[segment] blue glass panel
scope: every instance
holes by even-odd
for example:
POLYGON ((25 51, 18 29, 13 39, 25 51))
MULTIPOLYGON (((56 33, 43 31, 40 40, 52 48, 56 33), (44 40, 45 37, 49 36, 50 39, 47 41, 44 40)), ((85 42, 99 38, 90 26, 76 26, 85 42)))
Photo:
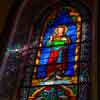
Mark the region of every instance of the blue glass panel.
POLYGON ((62 61, 62 51, 60 51, 57 61, 59 63, 63 62, 62 61))
POLYGON ((67 76, 73 76, 74 72, 74 63, 72 62, 73 63, 68 63, 68 67, 67 70, 64 71, 64 75, 67 76))
POLYGON ((46 76, 46 72, 40 72, 37 74, 37 78, 44 78, 46 76))
POLYGON ((75 51, 73 49, 77 48, 76 47, 76 45, 75 44, 71 44, 68 49, 71 50, 75 51))
POLYGON ((40 63, 41 64, 47 64, 48 63, 48 59, 46 58, 49 58, 50 50, 50 48, 42 48, 41 50, 40 63))
POLYGON ((72 50, 68 50, 68 57, 74 56, 75 55, 75 51, 72 50))
POLYGON ((76 25, 72 24, 70 26, 69 24, 68 31, 64 34, 67 34, 69 36, 74 36, 72 35, 76 36, 77 29, 76 25))
POLYGON ((75 35, 71 37, 72 42, 74 42, 75 44, 77 37, 76 39, 76 35, 75 35))
POLYGON ((70 62, 74 62, 75 60, 75 56, 71 56, 69 57, 68 58, 69 63, 70 62))
POLYGON ((39 66, 38 68, 38 72, 42 71, 46 71, 46 66, 39 66))
POLYGON ((48 59, 45 59, 41 60, 40 58, 40 64, 47 64, 48 63, 48 59))

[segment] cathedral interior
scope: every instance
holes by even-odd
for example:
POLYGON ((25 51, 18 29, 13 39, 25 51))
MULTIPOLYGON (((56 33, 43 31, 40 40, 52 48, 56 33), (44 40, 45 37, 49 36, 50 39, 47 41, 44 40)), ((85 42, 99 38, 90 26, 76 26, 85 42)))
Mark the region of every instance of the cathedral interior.
POLYGON ((98 87, 97 82, 97 28, 98 5, 97 7, 98 1, 96 0, 4 0, 0 2, 0 60, 0 100, 99 100, 98 98, 97 91, 98 87))

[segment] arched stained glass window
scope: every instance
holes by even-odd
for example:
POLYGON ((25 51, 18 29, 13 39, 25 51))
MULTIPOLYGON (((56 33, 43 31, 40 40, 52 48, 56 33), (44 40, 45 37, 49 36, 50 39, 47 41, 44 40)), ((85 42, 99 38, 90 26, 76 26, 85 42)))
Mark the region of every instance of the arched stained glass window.
MULTIPOLYGON (((90 28, 90 19, 88 9, 84 7, 77 2, 68 0, 70 1, 64 0, 66 1, 61 1, 45 9, 38 17, 33 26, 31 30, 31 36, 27 37, 28 36, 23 36, 29 39, 32 38, 29 44, 23 47, 24 52, 21 54, 29 56, 25 58, 24 64, 28 61, 28 59, 30 64, 25 67, 24 73, 22 70, 22 75, 25 77, 21 79, 20 85, 16 94, 16 100, 87 100, 87 92, 89 80, 89 75, 88 70, 90 63, 90 42, 91 38, 90 33, 91 33, 90 28), (31 54, 27 55, 27 53, 31 52, 31 54), (29 48, 29 47, 31 43, 31 48, 29 48)), ((20 43, 19 44, 19 48, 21 47, 20 43)), ((23 45, 24 43, 25 42, 21 42, 23 45)), ((25 40, 21 40, 19 41, 23 41, 25 40)), ((16 33, 19 34, 21 33, 16 33)))
POLYGON ((37 22, 34 26, 33 40, 32 42, 34 55, 33 53, 33 66, 32 64, 30 83, 24 82, 22 85, 24 90, 22 90, 24 94, 24 98, 22 93, 22 99, 29 100, 35 100, 39 99, 39 100, 43 99, 48 100, 76 100, 86 100, 87 96, 87 90, 89 78, 87 70, 88 70, 88 65, 89 57, 88 53, 89 47, 89 36, 88 38, 89 32, 89 27, 88 22, 89 20, 87 15, 85 16, 81 15, 81 11, 76 8, 65 3, 63 4, 57 4, 53 6, 47 10, 42 14, 37 22), (27 99, 26 98, 27 95, 27 99))

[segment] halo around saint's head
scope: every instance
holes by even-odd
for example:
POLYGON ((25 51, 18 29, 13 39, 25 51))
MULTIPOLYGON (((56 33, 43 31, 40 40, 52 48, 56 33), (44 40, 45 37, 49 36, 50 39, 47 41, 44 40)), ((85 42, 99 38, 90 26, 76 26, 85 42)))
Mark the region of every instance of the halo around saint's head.
POLYGON ((68 28, 66 25, 58 25, 55 29, 55 33, 57 33, 57 28, 62 27, 60 28, 64 28, 64 33, 67 32, 68 28))

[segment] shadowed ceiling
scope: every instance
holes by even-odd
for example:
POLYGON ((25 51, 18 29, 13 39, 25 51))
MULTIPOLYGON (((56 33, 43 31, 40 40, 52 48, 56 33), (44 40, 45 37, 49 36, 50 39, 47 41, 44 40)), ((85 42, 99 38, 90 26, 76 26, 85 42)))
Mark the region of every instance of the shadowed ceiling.
MULTIPOLYGON (((4 25, 5 22, 10 8, 13 3, 15 0, 0 0, 0 32, 2 32, 4 25)), ((89 10, 93 10, 95 2, 95 0, 80 0, 83 2, 91 9, 89 10)), ((41 1, 42 1, 42 5, 44 1, 44 3, 48 1, 46 0, 35 0, 34 1, 35 4, 39 4, 40 3, 41 5, 41 1)), ((48 0, 49 3, 52 3, 50 2, 54 0, 48 0)), ((39 6, 38 7, 39 9, 39 6)))

